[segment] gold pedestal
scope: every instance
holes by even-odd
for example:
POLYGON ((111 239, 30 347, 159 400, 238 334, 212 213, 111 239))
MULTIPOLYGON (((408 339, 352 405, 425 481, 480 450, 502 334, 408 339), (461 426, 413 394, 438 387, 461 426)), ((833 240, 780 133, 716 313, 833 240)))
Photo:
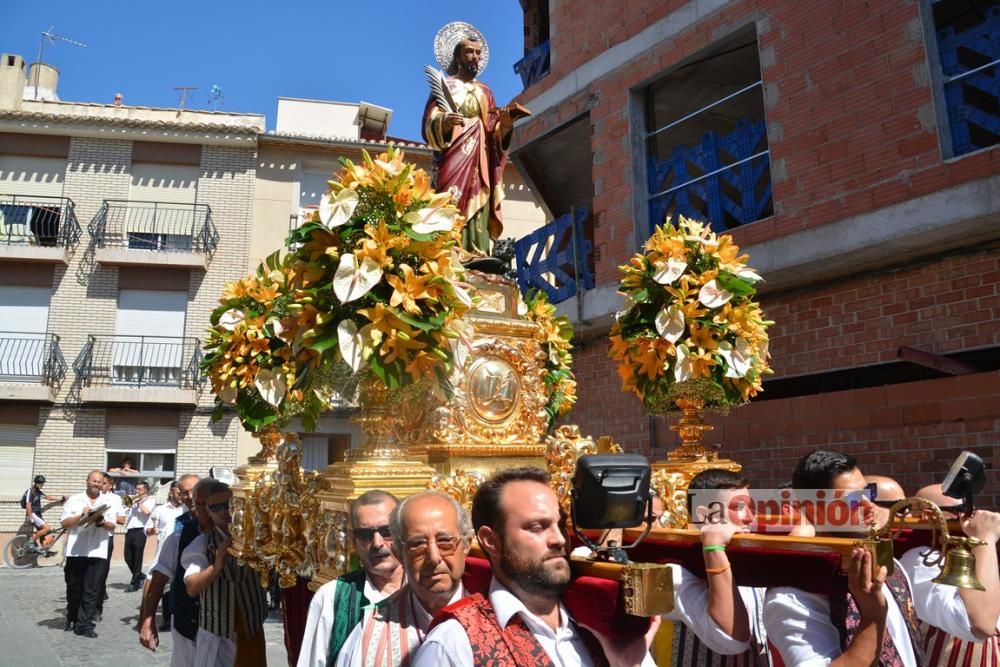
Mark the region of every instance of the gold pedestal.
POLYGON ((276 452, 282 441, 282 433, 276 428, 270 428, 256 435, 261 445, 261 451, 248 459, 248 463, 235 469, 234 473, 238 481, 231 487, 232 495, 232 514, 231 529, 232 543, 229 552, 236 557, 253 565, 259 565, 254 554, 259 552, 257 547, 266 544, 270 539, 268 514, 255 501, 263 491, 274 484, 274 474, 278 469, 276 458, 276 452))

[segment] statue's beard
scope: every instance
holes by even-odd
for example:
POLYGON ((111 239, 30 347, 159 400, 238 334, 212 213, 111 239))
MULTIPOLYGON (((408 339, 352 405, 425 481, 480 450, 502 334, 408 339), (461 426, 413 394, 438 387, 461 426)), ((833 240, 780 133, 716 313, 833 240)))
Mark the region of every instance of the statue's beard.
POLYGON ((478 63, 468 62, 460 62, 459 65, 460 70, 466 75, 471 78, 475 78, 478 74, 478 63))

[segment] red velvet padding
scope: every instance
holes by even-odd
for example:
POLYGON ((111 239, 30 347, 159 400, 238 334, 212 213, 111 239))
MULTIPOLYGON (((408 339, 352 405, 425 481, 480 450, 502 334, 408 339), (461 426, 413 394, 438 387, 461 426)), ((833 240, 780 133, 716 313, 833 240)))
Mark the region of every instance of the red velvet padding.
POLYGON ((308 607, 314 593, 308 589, 309 580, 299 577, 294 587, 281 589, 281 598, 283 619, 284 641, 290 666, 297 663, 305 628, 308 612, 308 607))

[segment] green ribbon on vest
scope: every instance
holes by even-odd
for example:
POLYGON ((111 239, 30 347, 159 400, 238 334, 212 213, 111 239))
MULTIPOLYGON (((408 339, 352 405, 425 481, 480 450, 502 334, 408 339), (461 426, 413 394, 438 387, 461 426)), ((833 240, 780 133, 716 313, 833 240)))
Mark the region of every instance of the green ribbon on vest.
POLYGON ((334 665, 340 651, 356 625, 362 620, 362 609, 370 604, 364 594, 365 572, 362 568, 344 575, 338 578, 334 593, 334 617, 327 659, 327 665, 334 665))

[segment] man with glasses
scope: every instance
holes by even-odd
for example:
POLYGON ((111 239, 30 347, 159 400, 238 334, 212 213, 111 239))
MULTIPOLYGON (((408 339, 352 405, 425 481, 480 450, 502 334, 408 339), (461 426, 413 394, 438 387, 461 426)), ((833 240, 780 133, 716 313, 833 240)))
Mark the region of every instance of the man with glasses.
POLYGON ((507 667, 538 665, 655 665, 647 650, 660 621, 655 620, 646 636, 633 641, 614 645, 577 626, 559 600, 571 580, 564 520, 557 496, 549 485, 549 473, 537 468, 522 468, 499 471, 479 487, 473 501, 472 514, 479 544, 488 556, 493 572, 488 598, 478 593, 446 608, 413 660, 413 667, 488 665, 507 667))
POLYGON ((267 598, 258 576, 248 565, 241 564, 227 552, 232 543, 229 529, 231 520, 230 507, 232 492, 227 485, 217 480, 209 480, 205 490, 207 497, 206 508, 215 528, 195 538, 182 554, 181 563, 184 573, 184 582, 188 595, 198 597, 201 605, 195 648, 195 664, 219 667, 266 667, 266 657, 263 624, 267 616, 267 598))
POLYGON ((399 503, 390 515, 390 529, 393 537, 392 548, 398 559, 402 561, 406 576, 406 584, 390 597, 365 611, 363 622, 355 627, 336 660, 336 667, 397 667, 411 664, 411 657, 423 640, 435 616, 447 606, 460 600, 464 594, 462 582, 472 529, 468 515, 455 499, 439 491, 425 491, 408 497, 399 503))
POLYGON ((381 490, 370 490, 353 501, 349 515, 348 536, 353 550, 358 556, 361 568, 325 584, 318 589, 310 602, 306 625, 297 663, 298 667, 322 667, 333 664, 352 630, 361 620, 363 607, 379 602, 398 590, 403 583, 403 568, 391 550, 391 536, 389 528, 389 516, 398 503, 396 496, 381 490))

